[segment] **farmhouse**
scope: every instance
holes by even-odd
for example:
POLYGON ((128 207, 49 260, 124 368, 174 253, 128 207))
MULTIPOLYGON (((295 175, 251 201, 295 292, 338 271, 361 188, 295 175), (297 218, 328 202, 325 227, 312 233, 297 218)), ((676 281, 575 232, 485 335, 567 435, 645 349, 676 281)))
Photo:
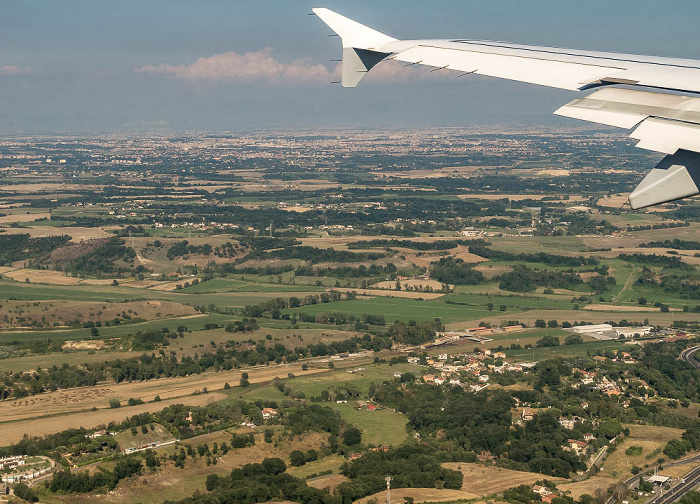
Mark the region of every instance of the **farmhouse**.
POLYGON ((585 451, 588 447, 588 443, 578 440, 570 439, 567 441, 568 445, 568 449, 577 455, 585 451))
POLYGON ((21 466, 25 465, 26 461, 24 456, 13 456, 9 457, 0 458, 0 470, 11 470, 21 466))
POLYGON ((278 413, 276 409, 270 408, 263 408, 262 413, 263 419, 269 419, 275 417, 278 413))

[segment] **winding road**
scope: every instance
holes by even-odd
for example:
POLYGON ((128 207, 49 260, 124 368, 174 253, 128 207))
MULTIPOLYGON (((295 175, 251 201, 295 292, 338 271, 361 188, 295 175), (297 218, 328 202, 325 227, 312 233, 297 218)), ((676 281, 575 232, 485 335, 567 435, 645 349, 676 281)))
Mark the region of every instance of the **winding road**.
POLYGON ((680 359, 684 361, 697 369, 700 369, 700 362, 694 357, 696 352, 700 351, 700 346, 695 346, 687 348, 680 353, 680 359))

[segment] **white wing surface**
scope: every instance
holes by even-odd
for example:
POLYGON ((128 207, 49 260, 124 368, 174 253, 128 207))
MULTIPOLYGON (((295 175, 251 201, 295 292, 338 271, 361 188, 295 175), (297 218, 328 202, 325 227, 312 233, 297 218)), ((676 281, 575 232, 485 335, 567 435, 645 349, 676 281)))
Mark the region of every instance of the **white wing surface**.
POLYGON ((574 91, 583 91, 602 88, 557 110, 555 114, 632 130, 630 137, 639 140, 638 147, 667 154, 666 158, 642 181, 629 197, 630 206, 635 209, 671 201, 700 193, 700 98, 686 95, 700 92, 700 61, 520 45, 501 42, 462 40, 398 40, 349 19, 325 8, 316 8, 313 12, 341 37, 343 44, 342 83, 343 87, 355 87, 374 66, 385 59, 393 59, 411 65, 425 65, 437 69, 495 77, 574 91))

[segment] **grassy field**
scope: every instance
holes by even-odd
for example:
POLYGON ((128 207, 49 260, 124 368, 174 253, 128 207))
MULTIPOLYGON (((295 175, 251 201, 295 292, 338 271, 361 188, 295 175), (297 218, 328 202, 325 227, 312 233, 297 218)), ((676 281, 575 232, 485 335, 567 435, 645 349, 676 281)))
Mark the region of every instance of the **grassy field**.
MULTIPOLYGON (((232 320, 241 318, 213 313, 182 317, 164 318, 138 323, 128 323, 99 328, 99 338, 104 339, 127 336, 136 332, 152 329, 159 330, 166 327, 175 332, 177 327, 183 325, 194 331, 203 329, 207 323, 223 325, 232 320)), ((10 342, 17 339, 28 340, 40 340, 48 338, 60 340, 87 340, 92 339, 90 329, 84 328, 79 329, 22 331, 3 331, 0 335, 0 342, 10 342)))
MULTIPOLYGON (((154 473, 145 472, 142 476, 123 481, 112 491, 99 497, 100 502, 112 504, 128 504, 136 502, 144 504, 160 504, 165 500, 178 501, 190 496, 197 491, 202 493, 206 492, 205 481, 208 474, 215 473, 221 476, 229 475, 232 469, 248 463, 260 462, 267 457, 279 457, 289 462, 289 454, 294 450, 320 449, 321 445, 327 441, 327 435, 316 433, 310 433, 295 438, 278 446, 264 443, 260 434, 256 435, 256 446, 233 450, 218 458, 216 465, 206 465, 200 458, 196 463, 189 459, 184 470, 169 466, 154 473)), ((90 504, 95 502, 95 496, 71 494, 66 495, 41 493, 41 501, 50 504, 90 504)), ((206 442, 211 446, 214 441, 221 442, 230 439, 230 434, 223 432, 188 440, 188 444, 195 446, 206 442)), ((170 446, 165 452, 174 449, 170 446)))
POLYGON ((287 472, 292 475, 299 478, 306 478, 314 474, 318 474, 322 472, 329 471, 337 472, 341 465, 346 462, 345 458, 339 455, 332 455, 322 459, 307 463, 303 466, 297 467, 292 466, 287 469, 287 472))
POLYGON ((637 466, 642 468, 653 465, 659 457, 667 458, 661 451, 670 439, 679 439, 684 430, 665 427, 634 425, 626 425, 630 430, 630 435, 623 440, 615 451, 606 458, 599 476, 617 479, 624 479, 630 476, 632 467, 637 466), (653 454, 657 449, 660 453, 653 454), (631 449, 633 447, 638 449, 631 449))
POLYGON ((113 438, 118 442, 121 449, 134 448, 156 442, 164 442, 174 440, 173 436, 160 424, 151 424, 148 429, 148 432, 144 434, 140 428, 137 429, 135 436, 130 429, 119 433, 113 438))
POLYGON ((366 315, 373 315, 384 316, 388 323, 398 320, 410 320, 425 321, 439 318, 445 322, 451 322, 471 320, 478 320, 491 314, 485 306, 470 306, 452 305, 445 303, 442 299, 432 300, 393 298, 382 298, 378 297, 371 299, 360 299, 352 301, 343 301, 326 304, 320 304, 285 310, 288 314, 301 313, 312 314, 338 312, 353 314, 357 316, 366 315))
POLYGON ((369 411, 364 408, 356 410, 354 404, 349 402, 346 404, 329 404, 330 406, 339 411, 343 419, 361 430, 363 443, 367 444, 397 446, 406 439, 408 435, 405 426, 407 422, 407 417, 403 414, 387 409, 373 411, 369 411))
POLYGON ((600 341, 596 340, 577 345, 566 345, 562 344, 557 347, 538 348, 515 350, 504 350, 509 359, 528 360, 538 360, 561 356, 564 357, 579 356, 584 357, 589 353, 594 356, 595 350, 613 350, 620 349, 625 347, 625 342, 616 340, 606 341, 600 341))
MULTIPOLYGON (((344 386, 356 389, 365 395, 371 383, 380 384, 384 381, 393 379, 393 372, 413 372, 419 375, 420 367, 406 364, 392 366, 384 365, 367 364, 362 366, 365 370, 349 373, 345 370, 337 370, 286 380, 296 393, 303 392, 307 398, 319 396, 324 389, 344 386)), ((364 443, 379 445, 398 445, 408 436, 404 427, 407 421, 405 415, 386 409, 371 411, 364 409, 355 410, 355 401, 350 400, 345 404, 337 404, 332 402, 322 403, 339 411, 344 420, 356 426, 362 430, 364 443)), ((279 401, 284 400, 284 396, 274 385, 260 385, 245 393, 244 397, 249 400, 260 399, 279 401)))

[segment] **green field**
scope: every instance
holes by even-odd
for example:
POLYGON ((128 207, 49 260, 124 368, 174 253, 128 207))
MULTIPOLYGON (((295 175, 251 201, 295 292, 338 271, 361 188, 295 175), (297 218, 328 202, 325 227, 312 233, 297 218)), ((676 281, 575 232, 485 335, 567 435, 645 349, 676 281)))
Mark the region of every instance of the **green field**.
MULTIPOLYGON (((361 397, 365 397, 371 383, 378 385, 385 381, 392 380, 395 372, 412 372, 418 376, 423 367, 406 364, 390 366, 386 364, 366 364, 358 367, 365 368, 350 374, 347 370, 336 370, 325 373, 284 380, 296 393, 303 392, 307 398, 319 396, 323 390, 336 387, 348 387, 358 390, 361 397)), ((336 409, 346 421, 363 430, 363 442, 374 444, 397 445, 407 437, 405 429, 397 427, 407 422, 405 415, 386 409, 371 411, 355 409, 355 401, 351 399, 345 405, 332 402, 319 403, 336 409)), ((281 401, 286 398, 278 389, 271 384, 250 387, 243 397, 248 400, 262 399, 276 401, 281 401)))
POLYGON ((335 303, 311 305, 293 309, 287 309, 283 311, 290 314, 299 313, 315 314, 337 312, 352 314, 356 316, 367 315, 384 316, 388 324, 396 320, 409 320, 426 321, 438 318, 445 322, 453 322, 471 320, 478 320, 493 314, 484 306, 472 306, 450 305, 441 299, 429 300, 398 298, 382 298, 378 297, 370 299, 360 299, 352 301, 340 301, 335 303))
POLYGON ((592 357, 597 349, 604 350, 613 350, 622 349, 627 346, 624 341, 615 340, 603 341, 596 340, 577 345, 566 345, 562 344, 556 347, 538 348, 515 350, 505 350, 504 352, 509 359, 528 360, 536 361, 560 356, 565 357, 577 356, 582 357, 586 357, 589 352, 592 357))

